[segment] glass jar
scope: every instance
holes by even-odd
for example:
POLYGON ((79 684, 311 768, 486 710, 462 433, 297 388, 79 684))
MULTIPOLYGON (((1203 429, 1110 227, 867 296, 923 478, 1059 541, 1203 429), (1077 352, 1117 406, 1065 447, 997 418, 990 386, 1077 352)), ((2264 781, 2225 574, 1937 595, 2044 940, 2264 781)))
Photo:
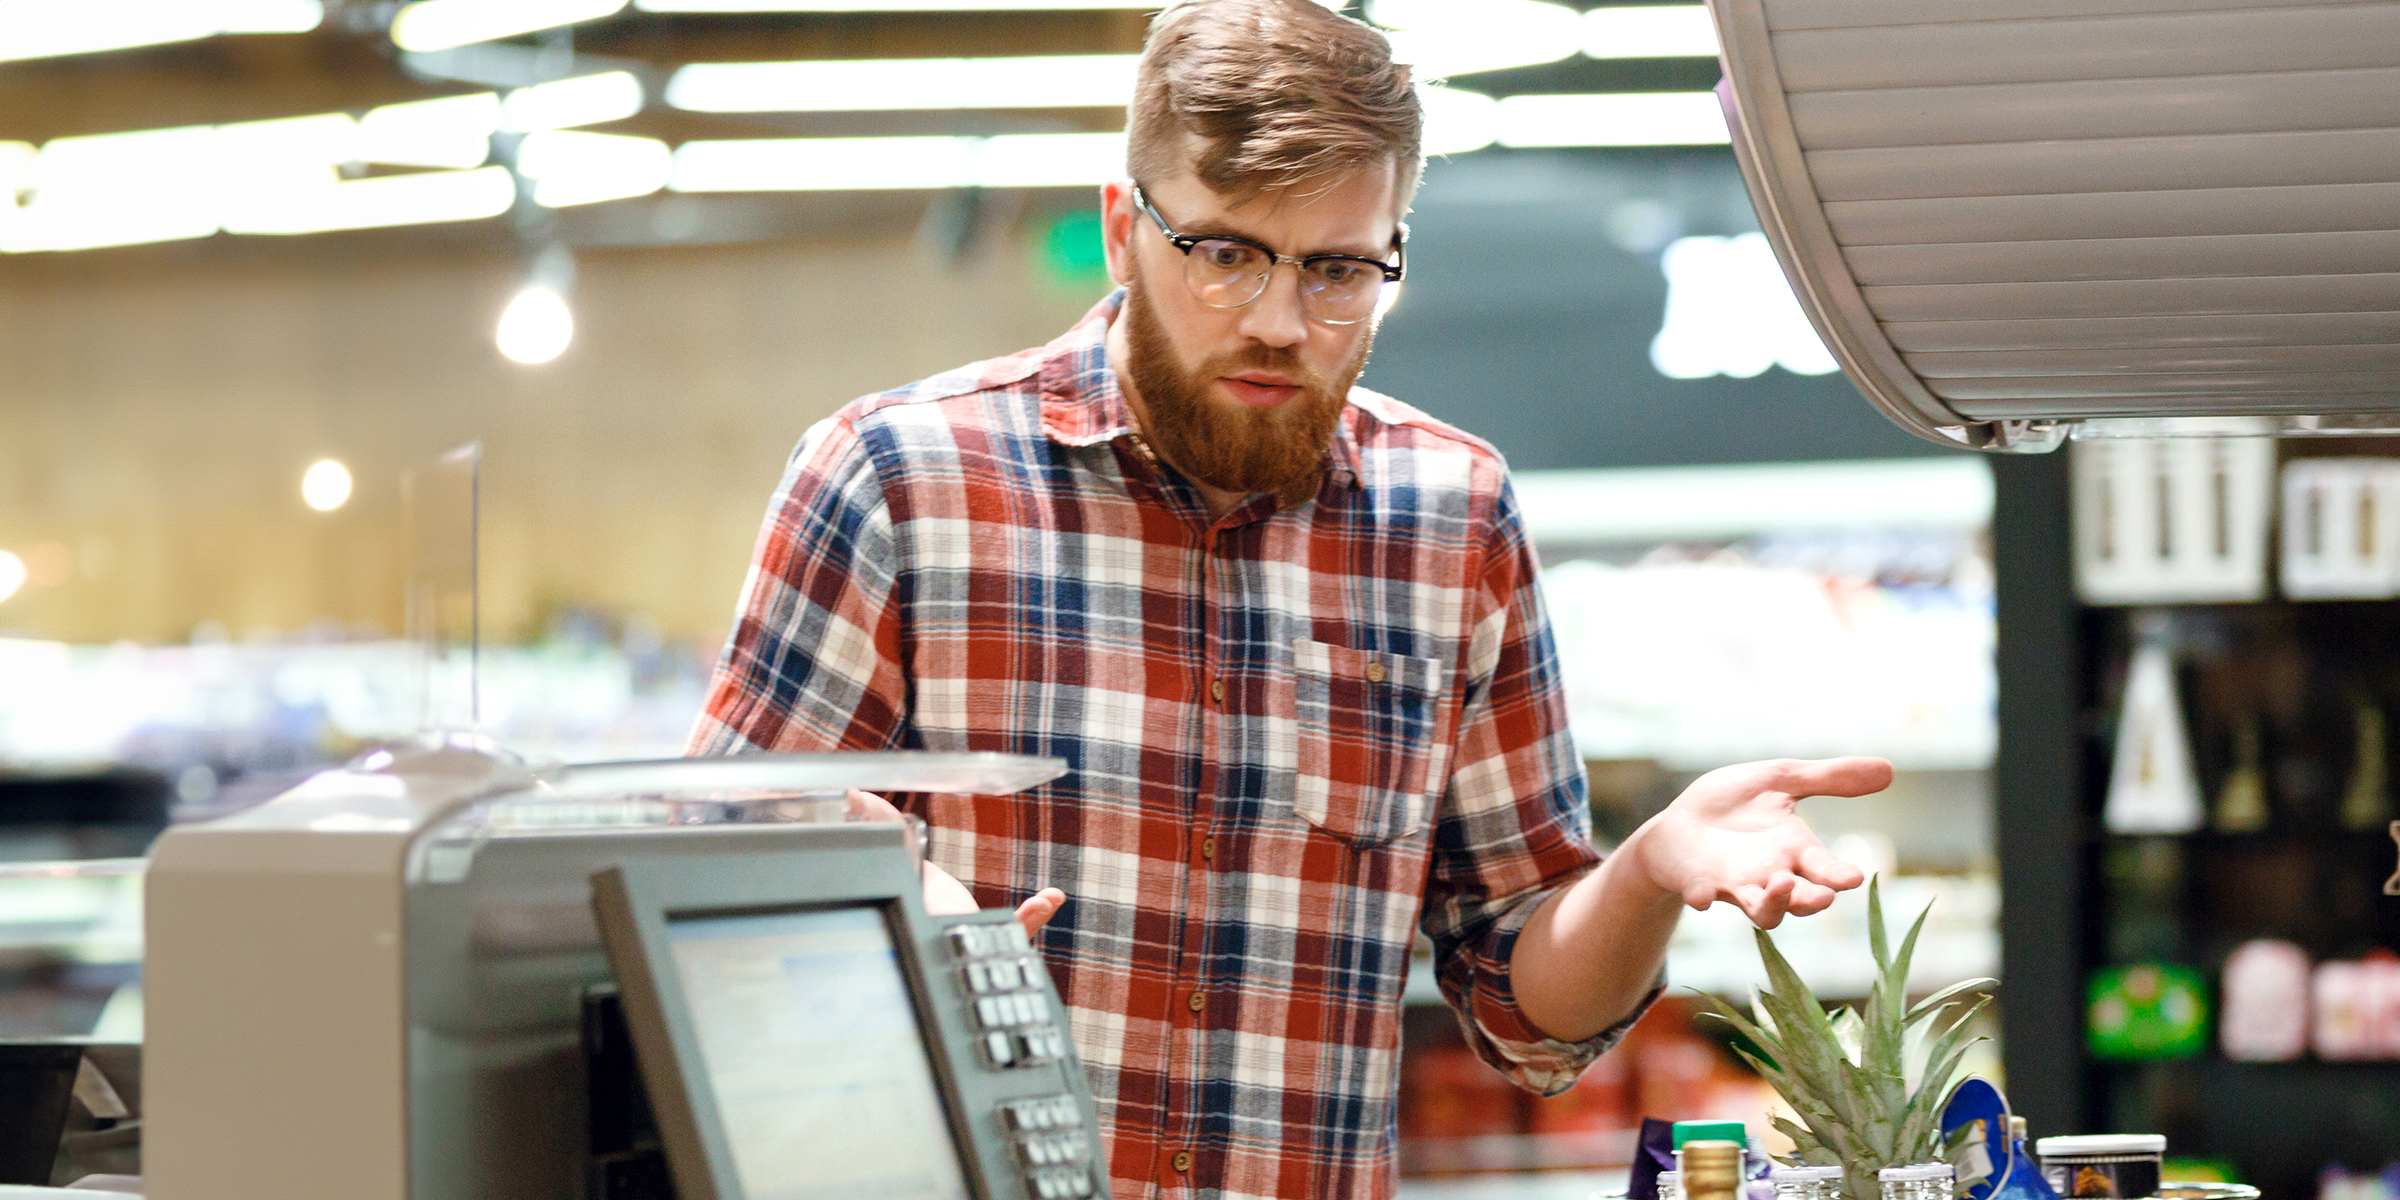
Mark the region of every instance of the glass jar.
POLYGON ((1807 1166, 1791 1167, 1777 1166, 1768 1173, 1775 1200, 1843 1200, 1843 1169, 1838 1166, 1807 1166))
POLYGON ((2161 1134, 2103 1134, 2044 1137, 2035 1144, 2042 1172, 2059 1198, 2102 1198, 2126 1200, 2155 1196, 2160 1189, 2160 1171, 2167 1139, 2161 1134))
POLYGON ((1952 1200, 1954 1172, 1947 1162, 1928 1162, 1883 1168, 1879 1173, 1881 1200, 1952 1200))

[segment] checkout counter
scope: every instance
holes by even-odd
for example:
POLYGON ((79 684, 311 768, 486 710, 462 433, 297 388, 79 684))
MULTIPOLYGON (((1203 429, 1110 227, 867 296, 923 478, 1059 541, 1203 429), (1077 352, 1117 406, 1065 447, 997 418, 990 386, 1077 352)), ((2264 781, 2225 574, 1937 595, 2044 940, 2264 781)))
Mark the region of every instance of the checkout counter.
POLYGON ((142 1193, 160 1200, 574 1200, 892 1198, 911 1200, 1054 1200, 1107 1195, 1092 1101, 1047 974, 1008 912, 936 918, 922 908, 916 826, 846 822, 844 790, 1010 793, 1057 777, 1061 761, 996 755, 843 754, 533 768, 483 747, 451 745, 404 753, 377 752, 235 817, 168 830, 153 847, 147 877, 146 1039, 140 1076, 142 1193))

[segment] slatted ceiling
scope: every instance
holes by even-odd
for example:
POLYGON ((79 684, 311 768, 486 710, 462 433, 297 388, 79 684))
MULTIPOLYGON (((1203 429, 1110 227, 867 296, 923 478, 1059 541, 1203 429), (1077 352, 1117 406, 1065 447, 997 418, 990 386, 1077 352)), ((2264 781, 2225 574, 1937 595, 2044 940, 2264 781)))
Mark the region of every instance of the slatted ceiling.
POLYGON ((2400 342, 2400 308, 2393 311, 2336 313, 2025 319, 1975 319, 1959 321, 1883 321, 1878 327, 1896 349, 1908 354, 1953 351, 2041 352, 2090 348, 2357 345, 2400 342))
POLYGON ((1836 238, 1846 247, 1964 242, 2228 235, 2375 230, 2400 226, 2400 182, 2042 195, 1978 196, 1830 202, 1823 207, 1836 238))
MULTIPOLYGON (((1713 0, 1743 126, 1736 141, 1779 253, 1804 278, 1800 293, 1863 389, 1904 426, 1940 441, 1939 427, 1978 422, 2224 413, 2400 411, 2400 1, 2380 0, 1713 0)), ((1988 426, 1969 440, 2012 435, 1988 426)))
POLYGON ((2353 372, 2207 372, 2203 373, 1949 378, 1927 381, 1937 396, 1958 401, 2069 399, 2081 396, 2254 396, 2365 392, 2388 384, 2390 377, 2385 371, 2353 372))
POLYGON ((2124 348, 1910 353, 1903 355, 1910 368, 1926 380, 2036 376, 2151 374, 2272 370, 2311 371, 2400 370, 2400 344, 2305 346, 2124 348))
POLYGON ((1790 112, 1803 149, 1815 150, 2112 137, 2358 128, 2365 114, 2392 114, 2400 97, 2400 66, 2346 70, 2265 73, 1798 93, 1789 98, 1790 112))
POLYGON ((1782 32, 1772 36, 1776 61, 1786 92, 1794 94, 1827 91, 2400 66, 2400 25, 2382 5, 2341 5, 2099 17, 1967 21, 1782 32))
POLYGON ((2240 9, 2311 7, 2348 3, 2371 4, 2384 0, 2089 0, 2005 0, 1995 3, 1973 3, 1969 0, 1769 0, 1764 6, 1769 27, 1774 30, 1842 28, 1983 19, 2065 18, 2144 13, 2182 13, 2240 9))
POLYGON ((2384 182, 2400 179, 2400 128, 2260 133, 1820 151, 1805 155, 1821 199, 1828 201, 1923 198, 1939 196, 2036 194, 2384 182))
POLYGON ((2360 393, 2271 394, 2240 397, 2204 396, 2097 395, 2074 397, 1951 402, 1952 407, 1969 420, 1988 421, 2138 417, 2257 415, 2315 415, 2349 413, 2390 413, 2394 407, 2391 391, 2360 393))
POLYGON ((2064 281, 1976 284, 1876 286, 1861 289, 1868 305, 1882 321, 1908 321, 2178 315, 2366 312, 2400 308, 2400 274, 2112 281, 2064 281))
MULTIPOLYGON (((2152 279, 2400 272, 2400 229, 2330 233, 2262 234, 2196 238, 2168 237, 1847 247, 1843 253, 1858 283, 1872 285, 2152 279)), ((2390 220, 2400 224, 2400 210, 2390 220)))

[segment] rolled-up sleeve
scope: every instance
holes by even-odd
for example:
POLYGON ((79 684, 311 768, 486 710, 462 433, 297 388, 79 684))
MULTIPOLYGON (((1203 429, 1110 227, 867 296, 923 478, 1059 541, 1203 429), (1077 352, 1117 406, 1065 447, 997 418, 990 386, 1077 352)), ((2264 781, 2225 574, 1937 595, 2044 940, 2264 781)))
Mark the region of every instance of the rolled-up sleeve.
POLYGON ((1626 1020, 1584 1041, 1566 1042, 1547 1036, 1522 1013, 1512 991, 1509 966, 1517 939, 1543 900, 1595 868, 1601 857, 1591 844, 1585 776, 1570 735, 1557 655, 1536 579, 1537 564, 1510 489, 1502 488, 1488 548, 1475 589, 1478 617, 1468 648, 1456 754, 1437 819, 1422 928, 1436 948, 1437 980, 1477 1056, 1525 1089, 1547 1095, 1565 1091, 1594 1059, 1617 1042, 1659 993, 1656 987, 1626 1020))
POLYGON ((902 663, 895 542, 884 492, 870 455, 848 420, 837 416, 810 428, 792 457, 772 501, 748 571, 733 631, 718 663, 686 752, 695 755, 764 751, 884 750, 902 742, 907 722, 908 694, 902 663))

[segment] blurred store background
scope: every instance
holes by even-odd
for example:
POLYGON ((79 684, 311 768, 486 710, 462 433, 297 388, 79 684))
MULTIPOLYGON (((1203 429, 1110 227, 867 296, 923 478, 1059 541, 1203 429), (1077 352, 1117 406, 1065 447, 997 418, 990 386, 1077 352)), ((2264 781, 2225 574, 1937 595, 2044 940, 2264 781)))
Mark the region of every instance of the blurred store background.
MULTIPOLYGON (((1095 187, 1121 164, 1122 104, 1148 13, 1106 0, 199 0, 0 4, 0 859, 132 857, 164 823, 230 812, 413 728, 423 710, 404 594, 411 549, 401 478, 457 446, 480 443, 479 706, 485 730, 526 756, 587 760, 677 755, 727 623, 767 495, 801 430, 852 396, 1050 339, 1102 295, 1095 187)), ((1935 905, 1914 987, 2000 972, 1993 472, 1982 458, 1940 452, 1893 429, 1835 372, 1760 237, 1717 110, 1714 36, 1699 5, 1377 0, 1364 8, 1441 87, 1427 95, 1434 159, 1411 219, 1410 276, 1364 381, 1489 438, 1511 459, 1542 559, 1600 832, 1619 837, 1711 765, 1776 755, 1886 754, 1902 768, 1890 793, 1805 810, 1838 852, 1883 873, 1895 912, 1935 905)), ((1415 1195, 1586 1195, 1629 1159, 1638 1118, 1762 1114, 1769 1095, 1679 992, 1566 1098, 1521 1098, 1472 1061, 1424 979, 1411 987, 1402 1148, 1415 1195)), ((139 1035, 139 875, 61 879, 0 877, 0 1034, 139 1035)), ((1686 919, 1669 964, 1676 983, 1739 998, 1760 976, 1745 923, 1727 909, 1686 919)), ((1864 902, 1856 896, 1777 935, 1828 999, 1864 991, 1864 902)))

